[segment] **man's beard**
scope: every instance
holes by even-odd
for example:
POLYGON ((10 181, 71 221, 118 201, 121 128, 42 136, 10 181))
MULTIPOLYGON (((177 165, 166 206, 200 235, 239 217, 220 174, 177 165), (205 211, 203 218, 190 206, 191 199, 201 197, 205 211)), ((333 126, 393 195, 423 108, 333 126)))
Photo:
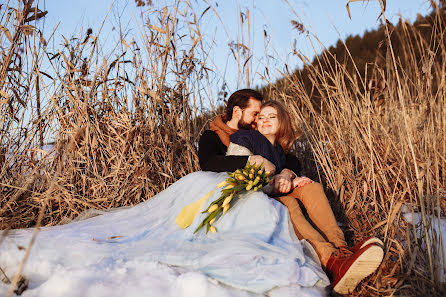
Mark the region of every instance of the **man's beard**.
POLYGON ((239 129, 248 130, 254 129, 256 127, 252 124, 250 124, 246 122, 242 119, 240 119, 240 121, 238 123, 238 127, 239 129))

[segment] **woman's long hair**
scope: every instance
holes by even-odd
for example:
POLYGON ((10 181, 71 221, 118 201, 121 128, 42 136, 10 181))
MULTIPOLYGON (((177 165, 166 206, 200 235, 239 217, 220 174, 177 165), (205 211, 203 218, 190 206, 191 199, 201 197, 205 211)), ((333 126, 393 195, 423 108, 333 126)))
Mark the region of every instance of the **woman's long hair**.
POLYGON ((269 100, 262 104, 261 109, 268 106, 274 108, 277 112, 279 124, 278 130, 276 134, 276 141, 283 149, 285 153, 289 152, 295 140, 297 139, 295 130, 293 129, 292 124, 291 117, 283 104, 278 101, 273 100, 269 100))

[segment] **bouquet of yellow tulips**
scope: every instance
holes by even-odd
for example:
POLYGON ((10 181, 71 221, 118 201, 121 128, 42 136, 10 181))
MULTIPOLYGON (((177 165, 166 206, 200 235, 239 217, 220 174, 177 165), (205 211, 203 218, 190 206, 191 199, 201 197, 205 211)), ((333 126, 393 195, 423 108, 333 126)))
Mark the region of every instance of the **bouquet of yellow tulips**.
MULTIPOLYGON (((221 196, 210 204, 208 208, 201 213, 209 213, 207 217, 203 220, 194 233, 196 232, 206 225, 207 231, 216 232, 216 229, 213 225, 219 214, 223 215, 229 210, 235 198, 241 193, 245 191, 257 191, 268 184, 270 181, 269 173, 263 169, 263 164, 259 166, 252 165, 248 162, 244 169, 239 169, 232 173, 228 173, 228 178, 223 182, 217 185, 217 188, 223 188, 221 191, 221 196)), ((182 228, 186 228, 192 223, 193 219, 201 206, 214 192, 214 189, 201 199, 185 207, 180 213, 176 219, 176 223, 182 228)))

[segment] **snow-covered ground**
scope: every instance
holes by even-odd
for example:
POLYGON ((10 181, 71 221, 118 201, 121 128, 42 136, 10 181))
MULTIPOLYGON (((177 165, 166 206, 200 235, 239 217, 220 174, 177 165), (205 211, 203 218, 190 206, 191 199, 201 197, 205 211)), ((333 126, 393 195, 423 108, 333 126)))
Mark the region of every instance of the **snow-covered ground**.
MULTIPOLYGON (((438 249, 439 253, 441 253, 441 247, 443 252, 440 256, 438 260, 440 261, 439 266, 441 268, 440 275, 441 279, 445 280, 446 272, 446 218, 428 217, 427 219, 430 226, 427 231, 429 235, 430 240, 430 244, 435 244, 438 249)), ((417 230, 421 230, 419 227, 422 221, 422 214, 411 212, 406 207, 403 211, 403 214, 406 221, 411 224, 415 224, 417 226, 417 230)), ((425 237, 424 232, 420 231, 420 235, 419 233, 418 236, 425 237)))
MULTIPOLYGON (((22 273, 29 281, 28 289, 21 296, 38 296, 55 297, 86 296, 99 297, 103 296, 198 297, 202 296, 227 297, 268 296, 272 297, 311 296, 324 296, 328 282, 314 255, 304 242, 299 242, 290 231, 287 210, 274 200, 264 198, 259 192, 247 199, 240 199, 216 225, 218 232, 214 234, 201 232, 193 234, 194 229, 202 218, 197 218, 192 226, 182 231, 173 221, 183 206, 205 194, 224 178, 224 174, 210 176, 195 172, 148 201, 131 208, 123 209, 64 225, 44 228, 39 232, 22 273)), ((0 240, 0 266, 11 280, 18 269, 33 234, 33 230, 13 230, 0 240)), ((0 282, 0 295, 5 296, 10 286, 0 282)))

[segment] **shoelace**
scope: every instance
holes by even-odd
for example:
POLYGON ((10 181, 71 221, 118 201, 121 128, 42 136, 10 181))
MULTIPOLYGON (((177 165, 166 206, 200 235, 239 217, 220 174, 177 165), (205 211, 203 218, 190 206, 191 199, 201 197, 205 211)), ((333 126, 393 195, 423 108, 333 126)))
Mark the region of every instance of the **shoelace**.
POLYGON ((336 258, 345 258, 349 257, 354 254, 353 253, 352 251, 345 247, 341 247, 337 249, 337 251, 332 255, 336 258))

